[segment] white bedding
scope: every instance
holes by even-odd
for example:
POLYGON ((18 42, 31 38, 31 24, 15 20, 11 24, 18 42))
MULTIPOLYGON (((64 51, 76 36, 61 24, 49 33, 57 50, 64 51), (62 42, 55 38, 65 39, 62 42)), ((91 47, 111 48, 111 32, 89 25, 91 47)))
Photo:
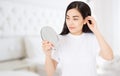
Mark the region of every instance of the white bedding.
POLYGON ((0 76, 41 76, 32 72, 24 71, 0 71, 0 76))

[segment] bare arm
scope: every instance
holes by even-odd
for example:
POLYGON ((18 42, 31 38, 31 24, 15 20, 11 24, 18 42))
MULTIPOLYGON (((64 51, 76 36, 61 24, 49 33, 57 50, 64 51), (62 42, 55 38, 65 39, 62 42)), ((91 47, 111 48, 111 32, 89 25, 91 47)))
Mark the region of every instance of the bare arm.
POLYGON ((100 56, 106 60, 112 60, 113 58, 113 52, 111 48, 107 42, 106 42, 101 34, 97 28, 96 24, 97 26, 95 19, 93 17, 89 16, 88 16, 86 20, 86 21, 88 25, 88 26, 95 35, 99 43, 100 47, 100 56), (88 20, 91 20, 92 22, 92 24, 89 23, 88 20))
POLYGON ((51 57, 46 56, 45 67, 47 74, 47 76, 53 76, 55 72, 57 64, 57 62, 55 60, 51 59, 51 57))
POLYGON ((55 72, 57 64, 57 62, 51 58, 51 50, 53 46, 50 42, 46 41, 45 42, 44 40, 42 45, 45 55, 46 59, 45 57, 45 68, 47 75, 48 76, 53 76, 55 72))
POLYGON ((94 33, 99 43, 100 47, 100 56, 107 60, 112 60, 113 58, 113 53, 112 49, 109 45, 104 39, 102 35, 101 35, 99 31, 97 31, 94 33))

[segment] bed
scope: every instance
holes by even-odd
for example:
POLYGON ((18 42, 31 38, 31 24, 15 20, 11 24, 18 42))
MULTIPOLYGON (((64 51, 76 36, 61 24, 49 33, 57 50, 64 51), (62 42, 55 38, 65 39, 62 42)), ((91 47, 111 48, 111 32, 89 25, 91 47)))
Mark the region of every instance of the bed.
POLYGON ((0 76, 41 76, 37 74, 32 72, 24 71, 0 71, 0 76))

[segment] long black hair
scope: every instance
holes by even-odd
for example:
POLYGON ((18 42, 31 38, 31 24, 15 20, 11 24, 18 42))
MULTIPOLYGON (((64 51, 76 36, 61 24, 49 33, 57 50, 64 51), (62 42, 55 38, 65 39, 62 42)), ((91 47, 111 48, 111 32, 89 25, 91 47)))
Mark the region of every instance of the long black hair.
MULTIPOLYGON (((74 1, 70 3, 67 8, 65 14, 65 20, 62 32, 61 31, 60 35, 65 35, 69 33, 70 32, 68 28, 67 29, 66 20, 66 15, 68 10, 75 8, 80 12, 84 20, 87 16, 91 16, 91 10, 89 6, 85 3, 81 1, 74 1)), ((89 28, 87 24, 88 23, 84 24, 83 29, 82 27, 82 32, 88 33, 92 33, 92 32, 89 28)))

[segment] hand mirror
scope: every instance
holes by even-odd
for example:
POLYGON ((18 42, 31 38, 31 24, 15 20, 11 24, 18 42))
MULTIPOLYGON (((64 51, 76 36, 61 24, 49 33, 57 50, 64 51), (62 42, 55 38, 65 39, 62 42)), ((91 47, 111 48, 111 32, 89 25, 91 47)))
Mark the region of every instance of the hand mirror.
POLYGON ((56 32, 52 27, 48 26, 43 26, 45 27, 42 27, 40 32, 42 40, 46 40, 50 42, 56 47, 59 40, 58 36, 56 32))

